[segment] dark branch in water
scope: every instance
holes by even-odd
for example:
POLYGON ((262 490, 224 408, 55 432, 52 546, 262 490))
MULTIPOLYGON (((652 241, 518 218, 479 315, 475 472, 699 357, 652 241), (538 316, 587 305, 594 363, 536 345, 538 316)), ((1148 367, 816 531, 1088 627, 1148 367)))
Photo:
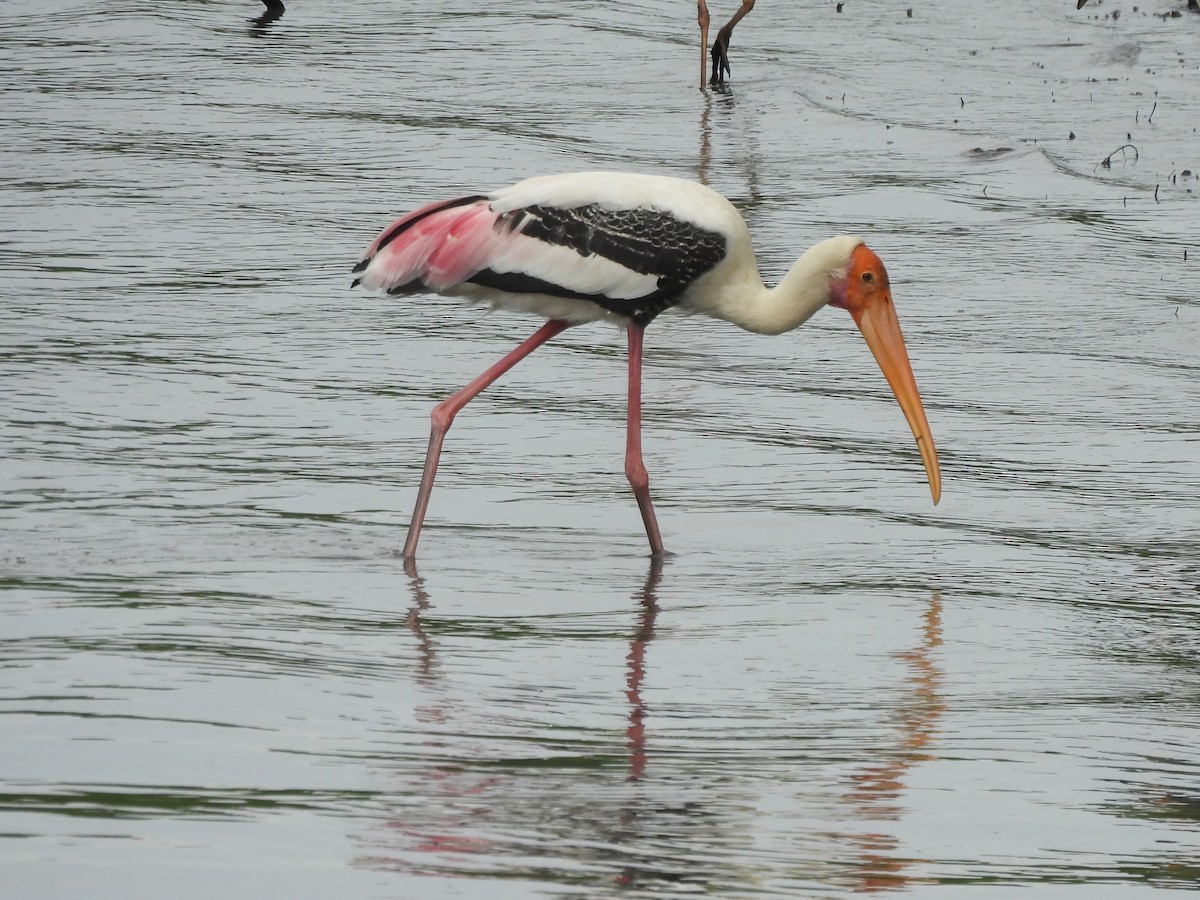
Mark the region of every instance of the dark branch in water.
POLYGON ((1127 149, 1132 150, 1134 154, 1134 160, 1137 161, 1139 157, 1137 147, 1130 143, 1128 143, 1117 148, 1113 151, 1098 164, 1098 167, 1111 168, 1111 163, 1112 157, 1118 153, 1123 153, 1127 149))

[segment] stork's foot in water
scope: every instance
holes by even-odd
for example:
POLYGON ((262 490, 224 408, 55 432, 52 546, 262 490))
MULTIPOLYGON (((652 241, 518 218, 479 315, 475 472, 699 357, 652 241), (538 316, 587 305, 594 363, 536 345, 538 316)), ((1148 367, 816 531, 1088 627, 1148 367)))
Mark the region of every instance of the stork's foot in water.
POLYGON ((725 82, 725 76, 731 74, 728 59, 728 52, 731 36, 736 25, 754 8, 755 0, 742 0, 741 5, 732 17, 719 31, 713 43, 711 51, 713 70, 710 82, 711 86, 723 86, 725 82))
POLYGON ((728 35, 723 29, 717 36, 713 43, 711 50, 712 66, 712 72, 709 84, 714 87, 723 87, 725 83, 725 77, 731 73, 728 58, 728 35))
POLYGON ((271 23, 282 17, 286 10, 284 3, 280 0, 262 0, 266 8, 264 12, 259 16, 250 20, 252 24, 259 26, 263 26, 271 23))
MULTIPOLYGON (((754 8, 756 0, 742 0, 740 7, 732 17, 719 31, 713 43, 711 50, 713 69, 709 84, 715 87, 724 85, 726 76, 730 73, 728 58, 728 51, 731 35, 738 22, 754 8)), ((700 88, 705 86, 705 47, 708 32, 709 14, 705 0, 697 0, 698 19, 701 35, 700 59, 701 65, 700 88)))

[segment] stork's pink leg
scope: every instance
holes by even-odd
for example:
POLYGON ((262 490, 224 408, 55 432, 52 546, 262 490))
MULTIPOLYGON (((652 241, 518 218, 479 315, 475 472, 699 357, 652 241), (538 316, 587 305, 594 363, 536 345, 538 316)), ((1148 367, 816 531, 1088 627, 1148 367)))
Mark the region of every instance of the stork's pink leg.
POLYGON ((405 559, 414 558, 436 473, 444 438, 456 415, 467 403, 534 350, 570 326, 568 322, 553 319, 548 321, 531 336, 462 389, 434 407, 431 416, 431 434, 423 474, 403 555, 405 559))
POLYGON ((710 15, 705 0, 697 0, 698 12, 698 22, 700 30, 700 89, 704 88, 706 84, 706 74, 708 46, 708 32, 710 20, 710 15))
POLYGON ((629 353, 628 360, 628 391, 627 436, 625 471, 638 503, 643 519, 652 554, 659 555, 663 553, 663 544, 650 496, 648 475, 643 462, 641 448, 641 382, 642 350, 644 327, 631 323, 627 328, 629 353))

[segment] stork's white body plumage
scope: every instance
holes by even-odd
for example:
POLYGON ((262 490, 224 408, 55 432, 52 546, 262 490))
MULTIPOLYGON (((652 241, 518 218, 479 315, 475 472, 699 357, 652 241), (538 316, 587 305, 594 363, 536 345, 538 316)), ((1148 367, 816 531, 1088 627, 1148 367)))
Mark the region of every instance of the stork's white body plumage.
MULTIPOLYGON (((679 296, 676 306, 689 311, 708 312, 716 297, 728 294, 743 282, 761 284, 752 252, 744 253, 752 247, 749 231, 739 212, 724 196, 698 183, 678 178, 614 172, 593 172, 532 177, 489 195, 493 210, 502 214, 532 207, 576 209, 598 202, 607 211, 651 210, 725 238, 725 254, 714 267, 706 271, 679 296)), ((585 257, 568 248, 555 248, 537 253, 536 264, 554 279, 578 291, 602 293, 615 298, 631 299, 648 295, 658 289, 658 274, 633 272, 617 260, 595 255, 585 257)), ((626 317, 607 311, 588 301, 579 301, 563 315, 550 314, 541 304, 561 298, 539 295, 530 299, 529 311, 581 324, 601 318, 615 319, 623 324, 626 317)))
MULTIPOLYGON (((677 178, 613 172, 596 172, 533 177, 472 200, 466 213, 460 205, 434 214, 454 221, 430 230, 438 257, 429 261, 429 238, 376 253, 370 247, 358 282, 369 288, 395 292, 418 279, 426 289, 578 324, 607 319, 625 325, 633 315, 599 305, 595 300, 563 296, 563 292, 618 301, 635 301, 658 292, 661 271, 636 271, 619 257, 583 252, 568 243, 553 243, 523 234, 532 219, 524 218, 510 230, 494 227, 505 218, 526 210, 574 210, 597 205, 605 213, 652 212, 721 239, 721 253, 674 297, 672 305, 684 311, 707 314, 755 332, 776 334, 796 327, 828 303, 827 276, 845 268, 851 251, 863 241, 859 237, 843 236, 820 242, 805 253, 775 290, 766 289, 759 274, 748 229, 738 210, 722 195, 698 183, 677 178), (502 291, 469 280, 483 267, 503 276, 519 273, 557 288, 561 293, 502 291)), ((393 230, 429 208, 425 207, 393 223, 393 230)))
POLYGON ((538 332, 457 394, 435 408, 429 453, 404 555, 414 556, 445 433, 458 410, 524 356, 570 325, 605 320, 623 325, 629 336, 629 412, 626 469, 641 509, 652 552, 663 551, 640 452, 640 378, 643 329, 659 314, 672 307, 721 319, 757 333, 776 334, 796 328, 826 304, 846 308, 854 317, 892 387, 918 442, 936 503, 941 490, 937 459, 891 300, 885 268, 858 236, 838 236, 818 243, 803 254, 775 288, 766 289, 758 272, 748 228, 733 204, 705 186, 682 179, 625 173, 598 172, 534 177, 499 190, 426 205, 393 222, 370 245, 356 268, 356 284, 398 295, 430 291, 537 314, 550 320, 538 332))

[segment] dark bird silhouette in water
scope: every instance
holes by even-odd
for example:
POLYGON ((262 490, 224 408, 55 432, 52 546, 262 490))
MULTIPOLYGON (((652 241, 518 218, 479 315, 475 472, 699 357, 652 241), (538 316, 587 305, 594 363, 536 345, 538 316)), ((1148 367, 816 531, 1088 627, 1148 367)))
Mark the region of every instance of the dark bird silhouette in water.
POLYGON ((284 3, 280 0, 261 0, 266 8, 260 16, 251 20, 252 23, 257 26, 264 26, 273 22, 282 17, 285 11, 284 3))
MULTIPOLYGON (((1187 5, 1187 9, 1190 11, 1200 13, 1200 0, 1188 0, 1187 5)), ((1077 9, 1081 9, 1089 0, 1077 0, 1077 9)), ((1178 12, 1169 14, 1173 17, 1178 16, 1178 12)))

